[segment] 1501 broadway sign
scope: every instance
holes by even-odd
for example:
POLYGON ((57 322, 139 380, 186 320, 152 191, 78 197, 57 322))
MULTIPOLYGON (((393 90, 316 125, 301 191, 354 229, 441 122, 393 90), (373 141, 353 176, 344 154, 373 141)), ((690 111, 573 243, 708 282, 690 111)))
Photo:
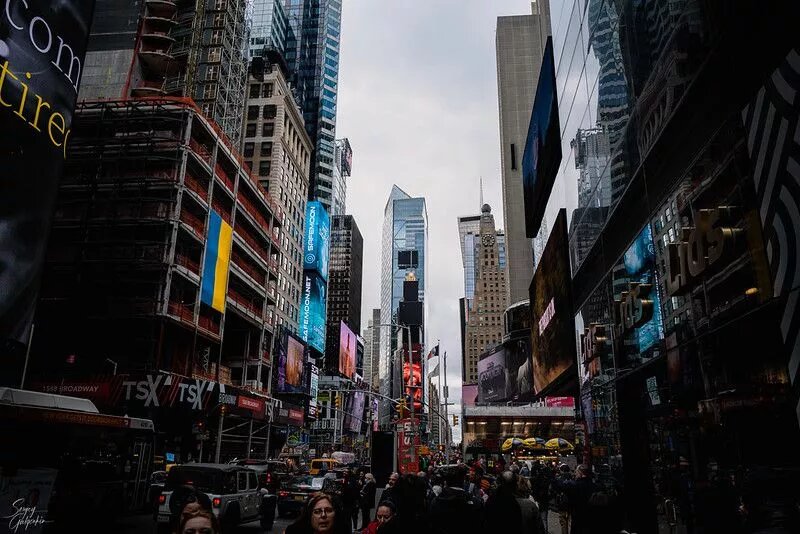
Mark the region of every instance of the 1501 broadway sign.
POLYGON ((4 163, 0 178, 0 354, 18 352, 26 341, 36 297, 39 271, 42 263, 59 179, 68 150, 73 115, 94 5, 93 0, 5 0, 0 11, 0 159, 4 163))

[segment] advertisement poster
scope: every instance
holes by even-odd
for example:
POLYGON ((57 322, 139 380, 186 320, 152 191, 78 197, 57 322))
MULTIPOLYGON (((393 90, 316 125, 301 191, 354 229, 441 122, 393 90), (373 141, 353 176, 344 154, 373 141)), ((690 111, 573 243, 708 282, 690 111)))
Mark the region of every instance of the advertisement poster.
POLYGON ((340 321, 339 365, 339 373, 343 376, 352 379, 355 373, 357 344, 356 336, 348 326, 342 321, 340 321))
POLYGON ((522 161, 522 173, 527 237, 533 238, 537 235, 562 157, 557 93, 552 38, 548 37, 544 52, 531 116, 522 161))
POLYGON ((364 392, 360 391, 356 391, 351 394, 348 400, 350 405, 348 412, 345 416, 344 421, 344 425, 347 430, 356 433, 360 431, 364 414, 365 396, 364 392))
POLYGON ((56 469, 22 469, 6 472, 0 466, 0 534, 21 532, 30 533, 41 533, 48 522, 47 512, 55 480, 58 473, 56 469))
POLYGON ((506 353, 502 346, 498 346, 490 352, 483 355, 478 362, 478 375, 479 401, 483 403, 488 402, 495 402, 503 400, 507 398, 507 382, 506 353))
POLYGON ((401 475, 406 474, 415 474, 419 471, 419 467, 416 453, 417 447, 420 443, 420 435, 415 429, 411 419, 402 419, 397 422, 397 459, 398 471, 401 475))
POLYGON ((533 375, 535 394, 540 394, 576 363, 576 348, 574 340, 574 319, 571 296, 571 284, 566 213, 565 209, 560 209, 530 286, 531 318, 531 346, 533 362, 533 375))
POLYGON ((422 401, 422 367, 420 363, 412 363, 410 373, 409 370, 409 362, 403 361, 403 384, 406 397, 413 397, 414 403, 414 409, 416 413, 421 413, 423 408, 422 401))
POLYGON ((320 353, 324 353, 325 349, 326 319, 326 285, 324 280, 317 274, 306 270, 303 274, 303 282, 301 300, 300 329, 300 336, 307 345, 320 353))
POLYGON ((305 367, 305 348, 304 344, 290 333, 286 332, 285 352, 286 356, 286 362, 284 371, 285 379, 282 387, 280 380, 281 376, 281 372, 279 367, 279 391, 285 393, 305 393, 305 387, 304 373, 305 367))
MULTIPOLYGON (((637 316, 634 324, 623 328, 625 339, 633 342, 632 347, 637 348, 640 355, 645 356, 647 351, 655 346, 664 337, 659 290, 660 286, 656 274, 656 257, 651 228, 648 224, 640 233, 625 253, 622 259, 624 270, 623 276, 627 279, 629 291, 627 295, 619 294, 615 295, 615 299, 626 306, 632 305, 638 309, 641 303, 646 304, 641 307, 643 316, 637 316), (636 291, 635 302, 626 302, 634 298, 634 293, 631 289, 631 284, 649 286, 649 290, 645 291, 641 287, 636 291)), ((615 281, 614 287, 623 286, 615 281)))
POLYGON ((67 0, 59 1, 30 0, 5 3, 0 26, 0 70, 2 74, 2 105, 0 110, 0 155, 4 168, 0 177, 0 354, 17 355, 20 366, 36 301, 39 274, 44 257, 59 180, 69 151, 72 123, 94 4, 92 0, 67 0))
POLYGON ((304 260, 303 269, 307 271, 314 271, 321 277, 323 281, 327 281, 328 273, 329 249, 330 223, 329 215, 322 204, 318 201, 308 201, 306 209, 305 220, 306 230, 304 238, 304 260))

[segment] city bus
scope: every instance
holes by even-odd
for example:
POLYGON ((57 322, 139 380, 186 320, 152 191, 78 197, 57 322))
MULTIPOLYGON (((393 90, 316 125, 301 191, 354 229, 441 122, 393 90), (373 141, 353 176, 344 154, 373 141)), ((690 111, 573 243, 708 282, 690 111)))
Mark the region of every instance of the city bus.
POLYGON ((19 531, 32 532, 79 532, 89 530, 92 526, 112 525, 115 519, 125 514, 148 509, 148 486, 152 465, 154 438, 154 427, 151 420, 100 414, 94 404, 86 399, 0 387, 0 517, 5 524, 0 524, 0 533, 5 528, 15 531, 13 522, 24 518, 27 523, 19 525, 19 531))

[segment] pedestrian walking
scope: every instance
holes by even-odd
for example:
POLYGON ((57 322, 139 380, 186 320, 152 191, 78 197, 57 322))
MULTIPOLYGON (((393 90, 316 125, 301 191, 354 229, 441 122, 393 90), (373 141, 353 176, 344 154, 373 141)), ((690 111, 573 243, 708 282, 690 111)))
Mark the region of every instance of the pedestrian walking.
POLYGON ((373 475, 370 473, 365 474, 365 480, 360 492, 360 506, 362 517, 362 528, 366 528, 371 521, 372 509, 374 507, 376 492, 376 482, 373 475))
POLYGON ((381 496, 381 500, 390 500, 396 503, 395 491, 395 486, 400 477, 399 473, 393 472, 390 476, 383 492, 381 496))
POLYGON ((317 493, 311 498, 303 509, 299 518, 285 529, 284 534, 351 534, 349 517, 346 517, 338 500, 325 493, 317 493))
POLYGON ((558 515, 560 530, 560 534, 569 534, 570 530, 570 524, 569 503, 564 484, 574 479, 570 469, 566 464, 561 464, 556 477, 551 484, 551 495, 552 499, 550 504, 558 515))
POLYGON ((589 465, 579 465, 576 470, 575 480, 569 481, 556 481, 554 485, 566 494, 571 522, 570 534, 617 534, 619 530, 619 518, 614 518, 611 509, 611 499, 604 489, 593 481, 589 465))
POLYGON ((210 512, 203 510, 191 513, 183 514, 181 520, 178 531, 179 534, 195 534, 199 533, 206 534, 219 534, 221 531, 219 524, 215 516, 210 512))
POLYGON ((349 518, 352 524, 354 531, 358 526, 360 491, 360 486, 356 474, 351 470, 347 472, 342 491, 342 499, 345 516, 349 518))
POLYGON ((433 502, 430 514, 430 532, 434 534, 469 534, 482 532, 482 500, 471 497, 464 488, 465 484, 465 469, 463 465, 442 469, 442 475, 445 486, 433 502))
POLYGON ((395 515, 395 505, 390 501, 382 501, 378 506, 376 512, 376 519, 368 524, 362 531, 362 534, 376 534, 378 530, 393 519, 395 515))

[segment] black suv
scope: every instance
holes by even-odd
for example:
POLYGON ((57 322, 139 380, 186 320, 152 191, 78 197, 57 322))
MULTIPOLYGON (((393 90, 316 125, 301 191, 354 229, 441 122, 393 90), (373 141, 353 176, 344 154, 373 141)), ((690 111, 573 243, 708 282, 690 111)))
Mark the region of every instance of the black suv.
POLYGON ((278 460, 265 460, 243 459, 236 462, 238 465, 243 466, 256 471, 260 487, 264 488, 271 494, 277 494, 284 483, 295 476, 291 469, 285 462, 278 460))

